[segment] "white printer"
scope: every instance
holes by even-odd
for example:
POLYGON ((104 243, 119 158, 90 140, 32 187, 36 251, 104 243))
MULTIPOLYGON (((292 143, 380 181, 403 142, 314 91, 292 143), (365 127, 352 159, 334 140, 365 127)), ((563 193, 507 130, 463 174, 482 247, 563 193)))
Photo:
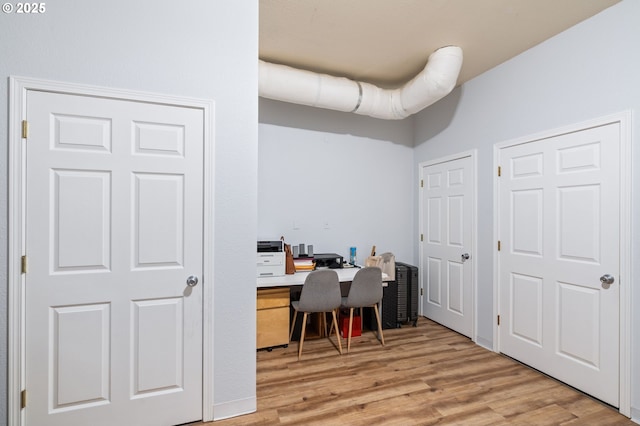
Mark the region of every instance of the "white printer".
POLYGON ((280 240, 275 241, 257 241, 257 277, 280 276, 285 276, 285 262, 284 241, 280 240))

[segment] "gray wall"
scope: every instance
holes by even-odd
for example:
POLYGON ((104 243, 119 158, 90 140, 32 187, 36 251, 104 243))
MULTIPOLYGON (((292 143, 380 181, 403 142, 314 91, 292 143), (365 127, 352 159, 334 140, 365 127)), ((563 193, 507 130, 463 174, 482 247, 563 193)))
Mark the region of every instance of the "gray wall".
POLYGON ((348 260, 350 246, 357 247, 358 261, 362 263, 375 244, 378 253, 392 251, 398 260, 413 263, 413 220, 415 213, 413 206, 413 190, 416 184, 415 171, 411 166, 413 155, 412 123, 405 121, 387 121, 361 116, 261 99, 259 104, 258 227, 258 238, 267 240, 284 236, 286 241, 295 245, 300 243, 313 244, 315 252, 338 253, 348 260))
MULTIPOLYGON (((255 406, 255 259, 250 254, 255 252, 257 204, 257 77, 258 0, 234 0, 220 1, 194 0, 183 2, 149 0, 132 2, 128 0, 90 1, 58 0, 46 3, 47 11, 41 15, 0 14, 0 92, 4 101, 0 103, 0 224, 0 282, 7 283, 7 113, 8 76, 13 75, 209 99, 215 100, 215 184, 214 297, 214 395, 217 417, 248 410, 255 406)), ((0 424, 6 423, 7 311, 7 285, 0 287, 0 392, 0 424)))
MULTIPOLYGON (((640 162, 640 149, 638 145, 640 100, 640 48, 640 1, 625 0, 590 19, 539 45, 463 85, 442 101, 425 110, 414 118, 416 142, 414 168, 420 162, 475 148, 478 152, 478 275, 478 342, 490 346, 493 342, 493 258, 495 251, 493 236, 493 146, 497 143, 631 109, 634 113, 633 134, 632 259, 637 260, 640 247, 640 178, 637 166, 640 162)), ((640 312, 636 309, 632 314, 632 415, 640 420, 640 312)), ((640 306, 640 263, 632 261, 632 307, 640 306)))

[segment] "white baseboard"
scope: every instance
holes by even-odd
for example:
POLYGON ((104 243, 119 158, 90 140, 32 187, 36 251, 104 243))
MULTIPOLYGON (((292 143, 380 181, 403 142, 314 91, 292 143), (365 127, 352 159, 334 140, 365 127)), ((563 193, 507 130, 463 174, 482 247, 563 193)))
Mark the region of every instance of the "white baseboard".
POLYGON ((226 402, 219 404, 215 404, 213 408, 213 420, 220 420, 252 413, 257 411, 257 396, 245 399, 226 402))
POLYGON ((480 338, 477 337, 475 343, 480 346, 491 351, 494 351, 492 342, 488 340, 480 338))

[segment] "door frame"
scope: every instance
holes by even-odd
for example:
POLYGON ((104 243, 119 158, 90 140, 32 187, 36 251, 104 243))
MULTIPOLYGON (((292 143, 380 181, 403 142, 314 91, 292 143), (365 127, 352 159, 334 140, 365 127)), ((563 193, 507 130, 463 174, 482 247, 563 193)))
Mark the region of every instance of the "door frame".
MULTIPOLYGON (((421 162, 418 165, 419 184, 421 189, 424 182, 423 169, 426 167, 457 160, 467 157, 471 157, 472 167, 472 175, 473 179, 471 213, 472 218, 471 229, 472 233, 471 244, 472 262, 471 275, 471 285, 472 299, 471 303, 472 333, 471 340, 476 343, 477 337, 477 323, 476 319, 477 307, 477 264, 476 260, 478 251, 477 248, 477 203, 478 193, 477 178, 478 174, 477 159, 477 150, 473 149, 432 160, 421 162)), ((421 240, 419 246, 419 270, 420 296, 419 311, 422 316, 424 313, 424 289, 423 285, 425 265, 423 265, 424 245, 422 239, 425 234, 425 225, 423 222, 423 216, 424 190, 419 190, 419 231, 421 236, 421 240)))
POLYGON ((213 420, 213 314, 212 310, 214 287, 213 278, 214 204, 214 126, 215 102, 210 100, 172 96, 160 94, 15 76, 11 76, 9 83, 9 112, 8 217, 8 412, 8 426, 23 425, 25 420, 21 406, 21 394, 25 381, 25 278, 22 272, 22 257, 25 253, 26 221, 26 149, 22 137, 22 122, 27 110, 27 92, 32 91, 43 91, 65 94, 98 97, 129 101, 144 102, 199 109, 203 111, 204 127, 203 230, 203 316, 202 415, 204 421, 213 420))
MULTIPOLYGON (((619 322, 620 326, 619 371, 619 412, 627 417, 631 417, 631 351, 631 286, 633 282, 631 271, 631 241, 632 151, 632 112, 629 110, 581 122, 494 144, 494 153, 493 194, 494 200, 493 229, 494 241, 498 241, 500 220, 499 213, 499 187, 498 170, 501 150, 513 146, 527 143, 610 124, 618 123, 620 128, 620 265, 619 322)), ((494 314, 493 318, 497 318, 500 312, 499 297, 500 291, 498 255, 494 255, 493 260, 493 276, 494 314)), ((493 348, 494 352, 500 352, 500 346, 498 325, 496 320, 493 324, 493 348)))

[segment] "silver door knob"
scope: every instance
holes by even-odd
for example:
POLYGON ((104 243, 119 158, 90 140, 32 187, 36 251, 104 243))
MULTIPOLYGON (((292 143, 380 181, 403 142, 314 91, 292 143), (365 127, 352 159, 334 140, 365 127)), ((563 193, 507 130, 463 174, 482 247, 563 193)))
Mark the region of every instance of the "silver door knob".
POLYGON ((461 258, 462 262, 463 262, 469 259, 470 257, 469 253, 465 253, 461 255, 461 258))
POLYGON ((193 275, 192 275, 187 278, 186 283, 188 286, 193 287, 197 285, 198 283, 198 277, 193 275))
POLYGON ((612 275, 608 274, 605 274, 599 278, 602 284, 606 284, 608 285, 612 284, 615 280, 615 279, 612 275))

